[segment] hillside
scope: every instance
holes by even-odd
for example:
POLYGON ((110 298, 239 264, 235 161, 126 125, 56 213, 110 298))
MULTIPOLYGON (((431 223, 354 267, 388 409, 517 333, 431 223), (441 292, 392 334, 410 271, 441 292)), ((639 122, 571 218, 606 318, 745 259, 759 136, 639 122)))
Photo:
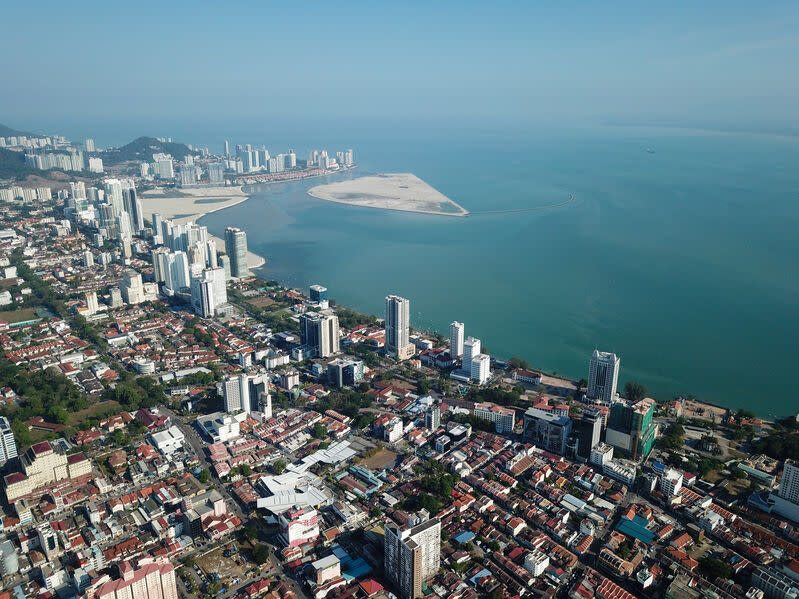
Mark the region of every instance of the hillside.
POLYGON ((141 137, 119 148, 103 152, 99 154, 103 159, 104 164, 113 165, 128 161, 152 161, 152 157, 153 153, 162 153, 171 154, 176 160, 183 160, 185 156, 192 153, 186 144, 170 142, 161 142, 155 138, 149 137, 141 137))
MULTIPOLYGON (((39 174, 44 172, 28 166, 24 163, 24 153, 0 148, 0 179, 20 179, 32 174, 39 174)), ((0 130, 0 136, 3 136, 2 130, 0 130)))
POLYGON ((40 137, 40 135, 29 132, 21 131, 13 129, 5 125, 0 124, 0 137, 19 136, 40 137))

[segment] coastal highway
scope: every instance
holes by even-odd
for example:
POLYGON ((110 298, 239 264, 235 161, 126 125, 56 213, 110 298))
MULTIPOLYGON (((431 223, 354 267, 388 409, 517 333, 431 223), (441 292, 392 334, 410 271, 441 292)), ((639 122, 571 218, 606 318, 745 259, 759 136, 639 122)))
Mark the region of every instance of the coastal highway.
POLYGON ((535 211, 566 206, 574 201, 575 197, 573 193, 569 195, 569 199, 560 203, 534 207, 510 209, 479 211, 468 212, 467 216, 494 214, 515 213, 535 211))

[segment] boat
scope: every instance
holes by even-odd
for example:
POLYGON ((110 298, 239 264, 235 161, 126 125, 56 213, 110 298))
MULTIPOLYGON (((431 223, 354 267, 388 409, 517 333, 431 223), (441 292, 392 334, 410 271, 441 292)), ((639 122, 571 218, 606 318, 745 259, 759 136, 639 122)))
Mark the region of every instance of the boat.
POLYGON ((656 153, 655 152, 652 148, 646 148, 646 152, 652 154, 656 153))

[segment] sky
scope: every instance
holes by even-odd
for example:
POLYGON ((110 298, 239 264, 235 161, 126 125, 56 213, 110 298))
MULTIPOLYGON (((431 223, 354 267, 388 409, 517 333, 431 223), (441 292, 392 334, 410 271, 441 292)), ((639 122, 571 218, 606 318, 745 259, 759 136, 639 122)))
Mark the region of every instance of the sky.
POLYGON ((585 121, 642 124, 799 128, 799 35, 799 4, 792 2, 621 2, 567 3, 523 2, 313 2, 266 2, 91 2, 12 2, 1 8, 6 52, 0 53, 0 122, 13 126, 31 126, 39 120, 82 118, 210 118, 225 113, 247 118, 273 117, 449 119, 554 123, 585 121))

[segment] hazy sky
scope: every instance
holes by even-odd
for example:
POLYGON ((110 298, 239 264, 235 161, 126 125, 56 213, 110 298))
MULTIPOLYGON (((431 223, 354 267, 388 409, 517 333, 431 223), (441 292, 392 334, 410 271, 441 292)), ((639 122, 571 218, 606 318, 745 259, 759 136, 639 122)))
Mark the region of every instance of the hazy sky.
POLYGON ((497 118, 544 122, 584 119, 651 122, 666 121, 797 124, 799 109, 799 5, 792 2, 594 2, 590 3, 512 2, 255 2, 7 2, 1 10, 5 51, 0 54, 0 121, 10 125, 39 118, 96 116, 100 118, 203 117, 228 113, 238 116, 420 117, 497 118))

